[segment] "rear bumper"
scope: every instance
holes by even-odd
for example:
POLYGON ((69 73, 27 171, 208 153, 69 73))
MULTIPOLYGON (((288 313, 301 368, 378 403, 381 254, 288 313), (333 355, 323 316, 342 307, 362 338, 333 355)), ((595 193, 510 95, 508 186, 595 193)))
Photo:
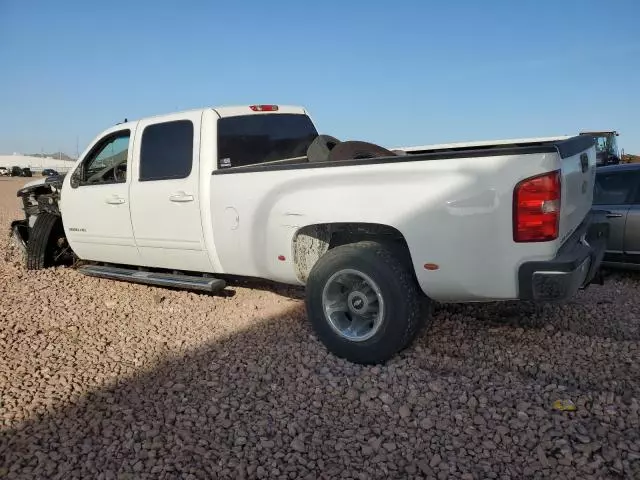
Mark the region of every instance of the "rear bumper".
POLYGON ((562 246, 554 259, 547 261, 541 261, 527 262, 521 265, 518 272, 519 290, 519 299, 523 300, 544 301, 561 301, 572 297, 579 289, 584 288, 592 282, 600 267, 605 252, 607 239, 609 234, 609 226, 603 213, 592 211, 581 225, 562 246))

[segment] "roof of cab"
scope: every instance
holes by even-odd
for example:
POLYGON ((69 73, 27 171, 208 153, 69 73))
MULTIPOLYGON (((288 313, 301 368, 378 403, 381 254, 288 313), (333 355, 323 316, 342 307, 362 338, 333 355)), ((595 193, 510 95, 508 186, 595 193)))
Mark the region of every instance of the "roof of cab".
MULTIPOLYGON (((227 117, 257 114, 255 115, 274 113, 305 114, 307 114, 306 110, 300 106, 269 104, 265 104, 275 106, 278 110, 260 111, 255 111, 251 109, 252 105, 234 106, 213 107, 213 110, 221 117, 227 117)), ((257 105, 266 105, 264 104, 254 104, 257 105)))
POLYGON ((264 104, 237 105, 214 107, 208 107, 182 110, 171 112, 160 113, 153 115, 149 115, 133 120, 126 119, 116 125, 121 127, 134 126, 138 121, 164 117, 170 115, 178 115, 187 113, 202 112, 209 110, 213 110, 221 117, 228 117, 244 115, 258 115, 272 113, 282 113, 307 114, 306 110, 302 106, 283 105, 267 104, 277 106, 277 111, 255 111, 250 108, 254 105, 266 105, 264 104))

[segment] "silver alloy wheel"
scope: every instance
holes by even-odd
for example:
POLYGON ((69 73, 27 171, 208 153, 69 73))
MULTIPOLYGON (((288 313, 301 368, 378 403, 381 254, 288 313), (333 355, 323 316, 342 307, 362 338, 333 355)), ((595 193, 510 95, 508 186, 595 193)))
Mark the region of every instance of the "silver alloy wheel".
POLYGON ((367 275, 357 270, 351 269, 343 269, 333 274, 326 283, 323 290, 322 301, 325 317, 334 331, 342 337, 350 341, 357 342, 366 341, 376 334, 382 325, 385 313, 384 302, 379 286, 367 275))

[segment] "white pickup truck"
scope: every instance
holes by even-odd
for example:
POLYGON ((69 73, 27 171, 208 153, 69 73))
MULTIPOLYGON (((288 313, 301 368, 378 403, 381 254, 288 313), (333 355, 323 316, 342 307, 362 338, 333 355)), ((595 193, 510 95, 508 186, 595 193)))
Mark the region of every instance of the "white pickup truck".
POLYGON ((37 269, 68 261, 90 276, 209 291, 225 288, 227 276, 255 277, 305 287, 307 315, 320 340, 336 355, 358 363, 382 363, 411 343, 429 315, 429 300, 443 302, 483 302, 513 299, 547 301, 565 300, 595 280, 608 234, 607 222, 591 210, 596 161, 593 137, 581 136, 419 147, 391 150, 363 142, 342 141, 318 133, 306 110, 299 107, 268 105, 210 108, 152 117, 115 125, 97 136, 67 175, 32 182, 17 192, 24 202, 25 219, 13 222, 12 231, 25 249, 27 268, 37 269))

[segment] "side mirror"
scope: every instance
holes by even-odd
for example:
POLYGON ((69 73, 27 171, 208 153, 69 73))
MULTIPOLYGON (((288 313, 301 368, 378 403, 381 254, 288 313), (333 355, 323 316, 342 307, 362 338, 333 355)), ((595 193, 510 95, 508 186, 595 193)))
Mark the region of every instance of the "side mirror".
POLYGON ((76 188, 79 186, 80 182, 80 178, 79 169, 75 171, 74 172, 70 178, 70 185, 72 188, 76 188))

